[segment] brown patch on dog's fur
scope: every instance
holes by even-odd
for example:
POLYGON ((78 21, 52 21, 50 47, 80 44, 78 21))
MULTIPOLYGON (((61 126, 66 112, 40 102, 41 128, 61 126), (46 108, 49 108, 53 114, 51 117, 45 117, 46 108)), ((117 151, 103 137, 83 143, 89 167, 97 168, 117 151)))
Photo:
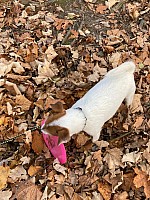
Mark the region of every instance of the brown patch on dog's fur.
POLYGON ((69 134, 69 130, 66 128, 58 126, 49 126, 49 124, 55 120, 56 120, 65 115, 66 113, 65 109, 63 108, 63 104, 60 102, 55 103, 57 104, 51 104, 52 110, 50 116, 48 116, 47 120, 46 118, 45 124, 42 129, 48 133, 49 135, 58 136, 58 144, 62 143, 64 141, 69 141, 70 137, 69 134))
POLYGON ((48 116, 47 120, 46 118, 45 126, 50 123, 53 122, 53 121, 58 119, 66 114, 66 112, 64 108, 63 109, 63 104, 60 102, 55 103, 57 104, 51 104, 52 110, 50 116, 48 116))
POLYGON ((65 141, 69 141, 70 139, 69 133, 68 129, 63 127, 57 126, 46 126, 42 129, 48 133, 50 134, 48 135, 58 136, 58 145, 63 142, 65 141))

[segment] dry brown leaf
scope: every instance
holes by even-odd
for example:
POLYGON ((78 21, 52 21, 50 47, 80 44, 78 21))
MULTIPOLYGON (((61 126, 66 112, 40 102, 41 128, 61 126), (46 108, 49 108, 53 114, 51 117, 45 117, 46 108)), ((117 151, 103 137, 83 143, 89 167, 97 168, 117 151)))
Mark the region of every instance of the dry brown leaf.
POLYGON ((32 142, 32 137, 31 130, 27 130, 29 131, 25 131, 24 133, 26 136, 26 140, 25 138, 26 144, 28 144, 32 142))
POLYGON ((65 182, 65 178, 64 175, 60 174, 59 175, 55 174, 53 178, 55 178, 55 183, 59 184, 63 184, 65 182))
POLYGON ((91 194, 93 194, 92 200, 103 200, 103 198, 100 193, 99 193, 95 191, 91 194))
POLYGON ((13 71, 16 73, 21 74, 26 71, 24 69, 19 62, 14 62, 12 63, 11 63, 13 71))
POLYGON ((128 193, 125 191, 120 194, 115 194, 113 200, 128 200, 128 193))
POLYGON ((4 85, 4 87, 11 93, 9 94, 17 95, 21 95, 21 93, 16 84, 8 81, 6 81, 4 85))
POLYGON ((42 151, 44 147, 44 143, 43 139, 42 134, 41 134, 37 131, 35 131, 34 130, 33 134, 32 138, 33 136, 32 143, 32 148, 36 154, 40 154, 42 151))
POLYGON ((65 176, 67 168, 59 164, 59 163, 58 159, 55 159, 53 163, 53 167, 56 171, 61 173, 65 176))
POLYGON ((90 140, 90 137, 87 136, 83 133, 79 134, 78 134, 75 140, 76 146, 78 148, 86 144, 86 142, 90 140))
POLYGON ((110 64, 112 64, 113 68, 117 67, 120 63, 121 59, 121 53, 119 52, 114 52, 116 53, 112 53, 111 57, 109 59, 110 64))
POLYGON ((148 178, 148 174, 147 176, 146 172, 142 171, 137 168, 134 169, 134 170, 137 175, 135 177, 133 183, 135 184, 136 188, 139 188, 143 186, 144 188, 144 192, 146 196, 146 198, 150 198, 150 180, 148 178))
POLYGON ((69 197, 70 199, 71 200, 74 192, 74 189, 72 187, 68 186, 64 186, 64 190, 69 197))
POLYGON ((32 183, 29 181, 27 182, 26 182, 18 186, 20 187, 17 188, 17 192, 16 190, 14 197, 13 195, 13 199, 24 200, 41 200, 42 194, 42 193, 37 186, 32 183))
POLYGON ((44 102, 43 99, 38 99, 34 104, 42 110, 43 110, 44 106, 44 102))
POLYGON ((137 128, 141 127, 142 124, 144 120, 144 116, 140 116, 138 117, 137 117, 134 124, 133 125, 135 129, 139 129, 137 128))
POLYGON ((146 57, 148 58, 145 59, 143 64, 145 65, 149 65, 150 63, 150 58, 146 57))
POLYGON ((11 71, 12 67, 11 65, 7 65, 3 63, 0 63, 0 78, 4 76, 11 71))
POLYGON ((120 1, 118 0, 107 0, 109 1, 105 1, 106 6, 110 9, 110 8, 118 2, 120 1))
POLYGON ((97 160, 99 164, 102 164, 102 156, 101 158, 102 153, 101 150, 99 150, 93 153, 93 159, 97 160))
POLYGON ((130 153, 124 154, 122 160, 123 164, 124 162, 137 163, 141 157, 141 152, 135 153, 137 152, 132 152, 130 153))
POLYGON ((144 150, 143 155, 144 157, 148 162, 150 165, 150 139, 149 142, 145 145, 148 147, 144 150))
POLYGON ((3 200, 9 200, 12 195, 12 191, 8 190, 4 191, 0 191, 0 199, 3 200))
POLYGON ((7 109, 8 115, 12 115, 13 113, 12 107, 10 103, 8 101, 7 103, 7 109))
MULTIPOLYGON (((92 74, 87 77, 89 81, 96 82, 99 80, 101 73, 104 73, 104 70, 100 68, 99 64, 97 63, 99 62, 97 62, 93 69, 93 74, 92 74)), ((106 68, 106 70, 107 70, 107 69, 106 68)))
POLYGON ((39 115, 39 108, 36 106, 33 111, 33 121, 34 123, 39 115))
POLYGON ((98 149, 102 149, 104 147, 108 147, 109 145, 110 144, 106 141, 100 140, 102 141, 96 141, 95 144, 100 148, 98 149))
POLYGON ((26 180, 28 178, 26 170, 22 167, 24 166, 19 165, 13 169, 10 170, 10 172, 9 176, 12 180, 12 182, 16 182, 18 180, 26 180))
POLYGON ((48 62, 50 62, 50 64, 52 60, 58 55, 55 51, 53 47, 53 45, 50 45, 46 51, 45 52, 46 56, 47 55, 48 62))
POLYGON ((83 198, 79 195, 76 193, 74 193, 72 199, 73 200, 84 200, 84 198, 83 198))
POLYGON ((0 166, 0 189, 1 191, 4 187, 5 188, 7 181, 7 179, 10 173, 10 169, 7 165, 6 167, 0 166))
POLYGON ((108 166, 112 173, 116 170, 115 169, 119 167, 119 166, 123 166, 121 161, 121 157, 123 153, 121 151, 119 148, 114 148, 107 151, 108 152, 104 158, 103 160, 106 161, 106 164, 107 162, 108 166))
POLYGON ((22 163, 22 165, 27 164, 29 164, 31 159, 30 157, 25 156, 20 159, 20 160, 22 163))
POLYGON ((110 200, 111 198, 111 192, 112 194, 111 190, 111 186, 109 185, 105 182, 99 182, 98 186, 98 190, 101 194, 103 196, 104 200, 110 200))
POLYGON ((97 13, 104 14, 104 12, 107 8, 107 6, 102 4, 98 4, 100 5, 97 5, 96 10, 97 13))
POLYGON ((53 65, 54 64, 52 64, 45 59, 45 61, 43 67, 40 63, 38 66, 38 76, 32 79, 36 80, 35 81, 37 85, 41 84, 49 80, 50 79, 51 81, 51 78, 55 75, 53 71, 52 72, 53 65))
POLYGON ((35 166, 31 165, 28 170, 28 174, 31 176, 38 174, 36 173, 38 172, 43 168, 40 166, 35 166))
POLYGON ((44 109, 47 110, 49 108, 51 108, 51 104, 54 104, 58 102, 62 102, 64 105, 64 101, 58 99, 54 99, 51 97, 47 97, 45 102, 44 109))
POLYGON ((30 79, 30 76, 24 76, 22 75, 10 74, 11 73, 7 74, 7 78, 10 79, 16 80, 20 82, 26 81, 30 79))
POLYGON ((16 104, 20 106, 21 106, 22 110, 25 111, 29 110, 30 106, 31 106, 32 102, 28 100, 25 96, 21 95, 17 95, 16 98, 16 104))
POLYGON ((135 94, 134 97, 131 107, 131 112, 134 113, 141 111, 143 114, 143 108, 141 104, 141 99, 142 95, 140 94, 135 94))

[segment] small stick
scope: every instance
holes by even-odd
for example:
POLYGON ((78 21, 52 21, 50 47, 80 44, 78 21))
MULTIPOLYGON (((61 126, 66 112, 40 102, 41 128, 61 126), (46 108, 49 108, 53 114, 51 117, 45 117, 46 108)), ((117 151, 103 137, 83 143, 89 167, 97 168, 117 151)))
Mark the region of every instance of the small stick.
MULTIPOLYGON (((83 19, 80 24, 79 28, 78 28, 77 32, 82 29, 84 23, 84 19, 83 19)), ((77 39, 78 38, 73 38, 75 39, 71 42, 71 46, 73 46, 75 42, 77 39)))
POLYGON ((129 132, 128 132, 117 137, 108 141, 109 142, 113 142, 126 136, 132 133, 131 131, 129 132))
POLYGON ((71 29, 70 28, 62 42, 62 45, 65 43, 71 33, 71 29))

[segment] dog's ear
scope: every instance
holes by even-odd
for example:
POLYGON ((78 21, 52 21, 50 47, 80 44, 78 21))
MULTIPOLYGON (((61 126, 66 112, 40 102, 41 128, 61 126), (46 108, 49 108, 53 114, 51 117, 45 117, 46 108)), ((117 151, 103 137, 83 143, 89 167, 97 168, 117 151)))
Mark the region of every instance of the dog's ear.
POLYGON ((65 115, 66 113, 65 109, 63 108, 63 104, 60 102, 55 103, 57 104, 51 104, 52 110, 50 114, 46 120, 45 123, 44 127, 45 126, 54 121, 55 120, 56 120, 65 115))
POLYGON ((58 145, 62 143, 65 143, 69 141, 70 139, 69 130, 67 128, 63 128, 59 130, 58 133, 58 145))
POLYGON ((70 139, 69 130, 66 128, 58 126, 46 126, 48 127, 44 127, 43 130, 46 131, 49 135, 54 136, 58 136, 58 145, 64 142, 64 143, 69 141, 70 139))

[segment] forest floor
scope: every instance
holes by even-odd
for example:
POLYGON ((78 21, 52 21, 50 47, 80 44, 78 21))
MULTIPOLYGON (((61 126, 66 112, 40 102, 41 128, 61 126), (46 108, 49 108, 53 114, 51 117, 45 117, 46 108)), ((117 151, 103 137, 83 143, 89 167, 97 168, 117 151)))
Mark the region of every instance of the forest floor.
POLYGON ((7 200, 97 200, 141 200, 150 198, 150 131, 150 95, 149 91, 150 77, 150 6, 149 0, 109 0, 105 1, 89 0, 76 0, 40 1, 22 0, 18 1, 0 0, 0 143, 0 200, 7 200), (41 122, 51 112, 51 104, 61 101, 66 109, 70 107, 79 99, 111 69, 116 67, 123 62, 131 58, 136 64, 135 78, 136 86, 136 92, 132 106, 128 111, 124 101, 115 115, 104 126, 100 138, 96 145, 92 143, 91 137, 83 132, 75 136, 65 145, 67 153, 67 163, 62 165, 52 156, 44 143, 42 136, 39 130, 32 131, 32 127, 39 126, 41 122))

